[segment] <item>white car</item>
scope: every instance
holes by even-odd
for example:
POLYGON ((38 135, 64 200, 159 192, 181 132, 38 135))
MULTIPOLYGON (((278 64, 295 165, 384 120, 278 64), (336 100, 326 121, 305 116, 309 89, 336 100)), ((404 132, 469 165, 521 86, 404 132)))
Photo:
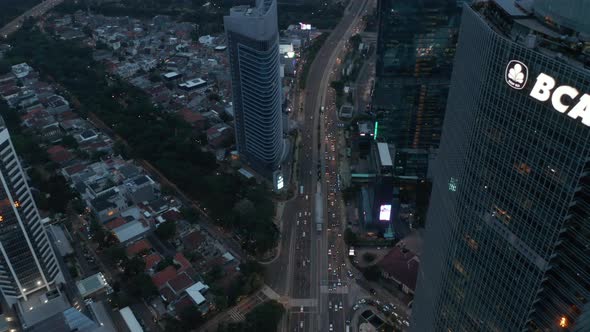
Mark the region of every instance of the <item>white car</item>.
POLYGON ((333 325, 331 322, 329 325, 329 331, 333 331, 333 325))

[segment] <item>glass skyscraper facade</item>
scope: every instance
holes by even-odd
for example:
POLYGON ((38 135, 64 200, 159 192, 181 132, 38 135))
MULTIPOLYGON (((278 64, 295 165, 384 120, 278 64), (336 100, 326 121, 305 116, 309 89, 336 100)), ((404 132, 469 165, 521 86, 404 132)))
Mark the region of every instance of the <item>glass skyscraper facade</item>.
POLYGON ((445 109, 459 23, 459 11, 455 1, 443 0, 416 1, 412 0, 380 0, 378 11, 380 17, 377 52, 376 78, 372 110, 376 113, 379 129, 380 140, 394 144, 397 149, 416 149, 416 153, 428 153, 429 149, 438 147, 440 138, 445 109))
MULTIPOLYGON (((590 154, 590 97, 589 42, 574 31, 559 29, 539 19, 533 6, 521 6, 518 0, 477 1, 470 7, 464 7, 441 144, 433 172, 434 180, 425 236, 426 248, 422 256, 412 320, 412 331, 590 331, 590 154)), ((590 11, 579 17, 590 18, 590 11)), ((565 6, 566 0, 554 2, 565 6)))
POLYGON ((237 148, 241 158, 249 164, 255 171, 264 176, 270 177, 280 166, 285 148, 285 143, 283 138, 281 82, 280 74, 278 29, 276 0, 256 0, 256 7, 240 6, 231 8, 230 15, 223 17, 228 44, 232 82, 233 103, 235 119, 235 129, 237 148))
POLYGON ((54 252, 43 227, 40 216, 27 183, 25 174, 22 169, 6 128, 2 119, 0 119, 0 290, 8 303, 13 303, 20 299, 26 300, 28 295, 42 288, 50 289, 56 281, 63 280, 54 252))

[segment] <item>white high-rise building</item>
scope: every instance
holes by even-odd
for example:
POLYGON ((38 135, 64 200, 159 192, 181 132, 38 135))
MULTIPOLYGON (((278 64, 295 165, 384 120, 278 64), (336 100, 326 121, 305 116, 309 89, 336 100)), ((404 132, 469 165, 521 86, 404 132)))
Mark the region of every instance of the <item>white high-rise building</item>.
POLYGON ((0 117, 0 262, 0 290, 9 304, 21 300, 26 300, 29 295, 44 288, 48 290, 52 289, 56 282, 64 280, 56 260, 54 252, 44 228, 41 223, 41 218, 27 183, 25 175, 17 156, 4 122, 0 117))
POLYGON ((280 75, 279 44, 276 0, 257 0, 255 7, 239 6, 232 8, 229 16, 224 16, 224 22, 228 44, 231 69, 236 140, 237 148, 241 158, 260 174, 268 178, 279 168, 285 149, 285 142, 283 138, 282 109, 282 87, 280 75))

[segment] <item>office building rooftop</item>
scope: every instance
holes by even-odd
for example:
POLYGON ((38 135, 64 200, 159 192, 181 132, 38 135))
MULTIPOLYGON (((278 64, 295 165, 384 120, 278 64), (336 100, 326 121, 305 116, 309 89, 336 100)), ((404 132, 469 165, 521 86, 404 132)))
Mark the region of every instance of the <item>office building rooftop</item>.
MULTIPOLYGON (((590 34, 573 30, 557 21, 563 16, 554 11, 550 11, 543 1, 517 0, 487 0, 473 3, 474 10, 498 33, 515 42, 535 50, 544 55, 551 57, 580 69, 590 69, 590 34)), ((579 1, 566 2, 573 8, 579 5, 579 1)), ((568 20, 570 26, 577 26, 574 21, 568 20)))

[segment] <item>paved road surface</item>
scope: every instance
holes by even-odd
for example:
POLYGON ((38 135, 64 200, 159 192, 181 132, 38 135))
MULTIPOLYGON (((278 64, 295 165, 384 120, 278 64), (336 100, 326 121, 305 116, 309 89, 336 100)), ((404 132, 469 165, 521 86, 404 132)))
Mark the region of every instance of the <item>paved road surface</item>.
MULTIPOLYGON (((326 166, 330 167, 329 175, 333 176, 338 160, 331 161, 327 166, 325 158, 325 134, 330 127, 324 128, 327 119, 320 115, 320 107, 326 105, 326 93, 330 80, 329 76, 338 56, 363 14, 367 0, 353 0, 338 25, 331 33, 311 65, 305 89, 294 104, 294 114, 299 123, 300 143, 297 157, 298 163, 295 175, 298 182, 298 196, 286 204, 283 214, 283 229, 280 255, 275 262, 267 267, 267 284, 280 294, 289 297, 291 306, 286 320, 281 329, 285 331, 328 331, 329 322, 333 322, 336 331, 343 331, 346 319, 344 310, 328 311, 328 301, 346 304, 342 294, 328 295, 328 264, 336 264, 327 261, 328 243, 336 243, 337 232, 333 232, 334 238, 326 230, 326 221, 333 223, 342 219, 328 215, 327 195, 329 186, 326 182, 326 166), (319 220, 325 223, 321 232, 316 232, 315 223, 319 220), (300 102, 303 108, 299 108, 300 102)), ((343 264, 345 253, 340 239, 338 257, 334 259, 343 264)), ((327 110, 331 117, 335 116, 335 109, 327 110)), ((330 152, 333 156, 338 153, 330 152)))
POLYGON ((21 25, 25 18, 30 17, 38 17, 44 14, 51 9, 56 6, 62 3, 65 0, 45 0, 33 8, 32 8, 27 11, 3 27, 0 31, 0 36, 6 38, 10 34, 14 32, 19 29, 21 25))

